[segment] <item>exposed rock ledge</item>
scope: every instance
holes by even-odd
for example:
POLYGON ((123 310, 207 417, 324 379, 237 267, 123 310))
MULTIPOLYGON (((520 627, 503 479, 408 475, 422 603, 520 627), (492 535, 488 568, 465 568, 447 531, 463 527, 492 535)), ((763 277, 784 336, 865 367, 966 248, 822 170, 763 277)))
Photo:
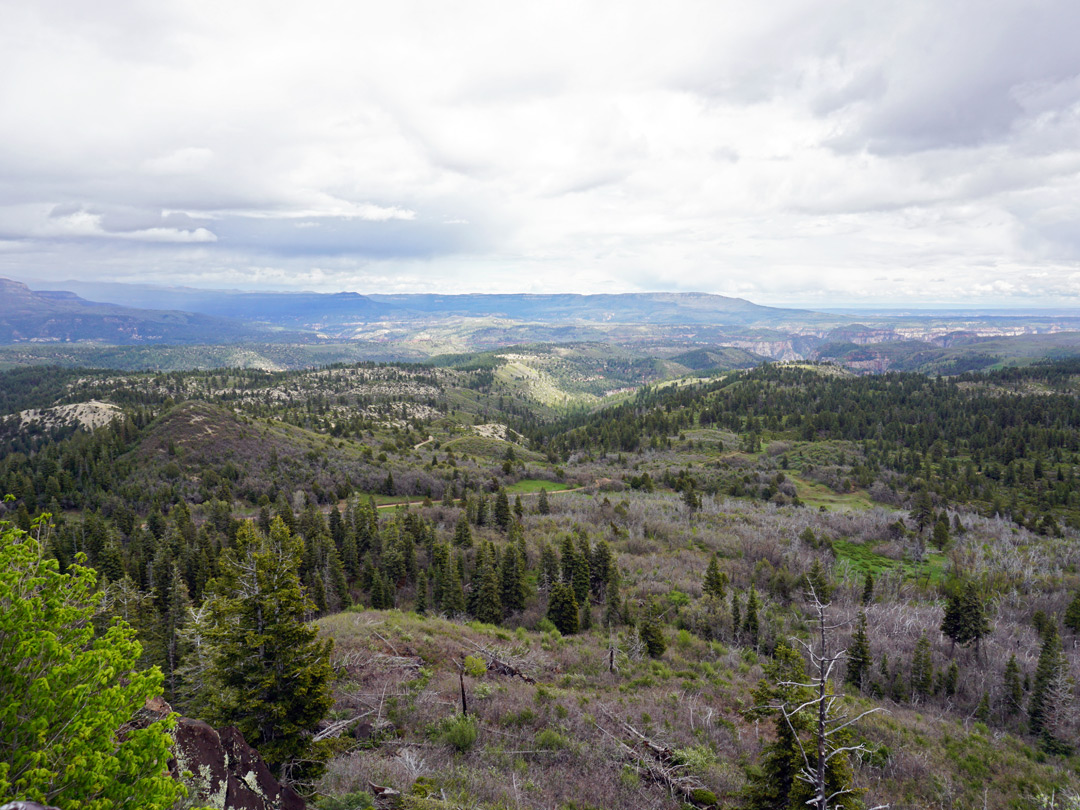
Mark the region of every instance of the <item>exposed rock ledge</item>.
MULTIPOLYGON (((203 721, 180 717, 172 734, 174 741, 170 770, 175 778, 188 771, 193 775, 184 780, 193 792, 188 801, 197 806, 208 806, 225 810, 305 810, 306 802, 292 788, 277 781, 257 751, 247 744, 239 730, 231 726, 218 730, 203 721)), ((143 713, 150 722, 171 712, 171 707, 163 700, 159 698, 149 701, 143 713)))

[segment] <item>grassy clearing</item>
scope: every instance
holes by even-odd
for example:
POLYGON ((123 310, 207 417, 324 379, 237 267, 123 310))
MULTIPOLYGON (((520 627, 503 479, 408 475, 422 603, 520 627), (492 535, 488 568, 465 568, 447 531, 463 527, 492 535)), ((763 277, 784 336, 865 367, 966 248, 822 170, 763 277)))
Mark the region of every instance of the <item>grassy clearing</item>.
POLYGON ((812 508, 824 508, 835 511, 854 511, 870 509, 877 505, 870 498, 865 490, 855 490, 850 493, 838 493, 823 484, 813 482, 794 476, 790 476, 796 487, 798 497, 808 506, 812 508))
POLYGON ((507 494, 524 494, 537 493, 545 488, 549 493, 567 490, 572 488, 570 484, 557 482, 553 482, 541 479, 523 479, 515 483, 506 487, 507 494))
POLYGON ((943 553, 928 551, 924 561, 898 560, 876 553, 870 544, 836 540, 831 543, 838 559, 847 561, 851 566, 861 573, 871 573, 876 577, 887 571, 899 570, 909 577, 933 583, 941 582, 945 578, 948 568, 948 559, 943 553))

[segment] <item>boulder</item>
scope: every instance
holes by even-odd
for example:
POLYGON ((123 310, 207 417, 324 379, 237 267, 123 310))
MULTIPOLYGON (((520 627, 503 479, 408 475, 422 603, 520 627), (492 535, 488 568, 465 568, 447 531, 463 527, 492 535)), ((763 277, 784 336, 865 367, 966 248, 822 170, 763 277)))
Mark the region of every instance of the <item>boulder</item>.
MULTIPOLYGON (((257 751, 248 744, 239 730, 231 726, 219 730, 200 720, 181 717, 172 733, 174 742, 169 767, 174 777, 183 779, 191 791, 189 802, 222 810, 305 810, 306 802, 290 787, 279 783, 257 751)), ((145 721, 171 714, 171 707, 159 698, 148 703, 144 709, 145 721)))

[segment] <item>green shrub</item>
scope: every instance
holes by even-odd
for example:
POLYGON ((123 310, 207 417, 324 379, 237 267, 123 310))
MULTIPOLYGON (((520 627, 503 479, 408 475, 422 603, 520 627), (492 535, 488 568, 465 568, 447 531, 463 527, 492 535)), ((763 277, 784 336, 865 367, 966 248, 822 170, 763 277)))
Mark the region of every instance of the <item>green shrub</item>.
POLYGON ((478 733, 477 721, 471 716, 457 715, 453 717, 444 719, 437 728, 434 737, 440 741, 446 743, 459 752, 464 752, 470 749, 477 739, 478 733))
POLYGON ((483 677, 487 671, 486 663, 482 659, 470 655, 465 657, 464 662, 464 666, 465 674, 475 678, 483 677))
POLYGON ((545 728, 536 734, 534 741, 535 746, 539 749, 552 751, 559 750, 563 750, 569 747, 569 741, 564 735, 553 729, 545 728))

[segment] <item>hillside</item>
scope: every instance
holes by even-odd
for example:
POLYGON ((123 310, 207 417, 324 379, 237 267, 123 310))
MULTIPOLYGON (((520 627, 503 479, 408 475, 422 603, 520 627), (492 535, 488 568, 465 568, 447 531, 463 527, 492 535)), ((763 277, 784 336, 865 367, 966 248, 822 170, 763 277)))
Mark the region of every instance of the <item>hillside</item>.
POLYGON ((192 641, 246 518, 265 533, 277 517, 296 540, 298 576, 322 634, 333 639, 334 705, 312 731, 324 770, 298 782, 317 808, 367 807, 373 784, 405 793, 404 807, 666 808, 758 808, 777 726, 762 698, 797 642, 814 641, 811 587, 828 599, 830 645, 863 651, 837 667, 833 685, 851 711, 878 710, 851 726, 851 743, 864 746, 845 772, 862 791, 861 806, 1037 808, 1040 794, 1080 789, 1075 704, 1080 657, 1071 605, 1080 603, 1080 507, 1074 483, 1080 472, 1080 370, 1074 360, 937 379, 914 374, 857 375, 833 365, 776 364, 652 384, 630 392, 590 393, 716 361, 708 354, 673 357, 660 364, 616 347, 586 344, 441 357, 432 365, 366 363, 305 371, 219 370, 159 373, 25 369, 1 375, 0 484, 15 497, 6 514, 21 525, 45 508, 55 515, 48 550, 64 564, 81 552, 107 579, 111 607, 133 623, 144 642, 144 661, 163 668, 169 703, 199 716, 192 641), (23 422, 24 410, 76 411, 80 407, 123 411, 105 426, 23 422), (946 619, 960 603, 982 618, 964 631, 946 619), (576 398, 572 409, 544 404, 545 385, 576 398), (470 718, 458 718, 463 685, 470 718))

